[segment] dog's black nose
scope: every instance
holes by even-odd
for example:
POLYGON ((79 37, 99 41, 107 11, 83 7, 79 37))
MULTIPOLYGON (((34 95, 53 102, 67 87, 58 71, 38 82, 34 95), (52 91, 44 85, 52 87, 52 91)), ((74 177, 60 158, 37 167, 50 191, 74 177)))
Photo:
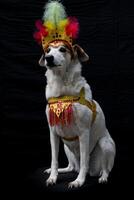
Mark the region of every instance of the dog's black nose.
POLYGON ((47 60, 47 65, 51 67, 52 66, 54 65, 54 56, 52 55, 47 55, 46 57, 45 55, 46 62, 47 60))

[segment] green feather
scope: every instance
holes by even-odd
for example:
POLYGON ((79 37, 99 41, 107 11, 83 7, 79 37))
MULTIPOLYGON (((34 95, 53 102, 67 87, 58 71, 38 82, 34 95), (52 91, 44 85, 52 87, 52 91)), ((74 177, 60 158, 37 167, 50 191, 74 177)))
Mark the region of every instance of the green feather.
POLYGON ((56 0, 48 2, 45 6, 45 12, 44 10, 43 20, 44 22, 48 21, 52 23, 56 26, 57 26, 59 22, 67 17, 64 6, 58 1, 54 1, 56 0))

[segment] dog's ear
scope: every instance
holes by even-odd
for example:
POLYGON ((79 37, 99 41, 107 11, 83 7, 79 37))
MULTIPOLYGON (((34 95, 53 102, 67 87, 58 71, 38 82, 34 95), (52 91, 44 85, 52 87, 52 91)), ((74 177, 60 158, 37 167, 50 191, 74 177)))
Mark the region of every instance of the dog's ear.
POLYGON ((81 62, 85 62, 89 60, 89 57, 81 47, 77 44, 76 43, 73 47, 74 53, 74 57, 77 56, 78 56, 78 57, 81 62))
POLYGON ((45 54, 42 54, 42 55, 39 61, 39 65, 42 67, 46 66, 45 65, 45 54))

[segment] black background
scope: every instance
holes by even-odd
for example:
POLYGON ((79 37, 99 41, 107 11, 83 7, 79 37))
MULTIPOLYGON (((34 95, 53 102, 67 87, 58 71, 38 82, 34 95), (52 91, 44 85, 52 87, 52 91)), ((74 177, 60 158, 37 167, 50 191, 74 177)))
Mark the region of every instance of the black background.
MULTIPOLYGON (((41 19, 43 12, 43 7, 46 1, 42 0, 0 0, 0 85, 1 134, 2 148, 1 166, 3 167, 1 171, 1 182, 4 187, 4 194, 18 194, 25 194, 26 192, 30 194, 45 194, 45 192, 62 192, 71 193, 67 189, 67 181, 64 176, 60 176, 58 185, 51 188, 46 188, 45 183, 46 175, 43 175, 43 169, 50 166, 50 161, 51 157, 50 153, 49 132, 45 114, 45 107, 46 103, 45 96, 45 87, 46 81, 44 76, 45 70, 38 65, 38 61, 42 53, 41 47, 37 45, 33 38, 33 32, 36 30, 34 24, 36 19, 41 19), (62 183, 66 180, 66 186, 62 183)), ((63 1, 69 15, 78 17, 80 24, 80 31, 77 43, 83 47, 90 57, 90 63, 83 64, 83 74, 92 88, 93 96, 100 104, 105 114, 107 126, 116 144, 117 152, 115 164, 109 179, 109 183, 103 186, 97 185, 97 181, 89 177, 89 181, 82 189, 76 190, 72 190, 76 193, 84 192, 96 194, 98 190, 101 197, 109 191, 116 196, 116 190, 121 195, 128 189, 127 197, 130 194, 131 188, 130 180, 133 174, 131 150, 130 151, 133 134, 132 128, 133 124, 133 103, 134 55, 134 7, 131 1, 107 0, 65 0, 63 1)), ((60 157, 60 166, 65 166, 67 162, 63 152, 61 144, 60 157)), ((73 175, 66 176, 69 181, 73 175)))

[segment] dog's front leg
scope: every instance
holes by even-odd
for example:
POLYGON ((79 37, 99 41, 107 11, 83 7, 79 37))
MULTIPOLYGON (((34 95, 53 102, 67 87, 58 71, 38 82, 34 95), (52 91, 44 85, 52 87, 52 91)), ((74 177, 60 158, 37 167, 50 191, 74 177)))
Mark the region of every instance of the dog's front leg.
POLYGON ((79 136, 80 148, 80 170, 78 176, 75 181, 74 181, 70 183, 69 182, 69 187, 81 187, 84 183, 86 178, 87 170, 88 172, 89 160, 89 130, 85 131, 83 131, 85 132, 80 135, 82 136, 79 136))
POLYGON ((50 128, 50 134, 51 150, 51 172, 49 177, 46 182, 47 186, 50 185, 52 185, 56 183, 58 174, 58 161, 59 145, 59 138, 57 134, 56 135, 55 131, 50 128))

